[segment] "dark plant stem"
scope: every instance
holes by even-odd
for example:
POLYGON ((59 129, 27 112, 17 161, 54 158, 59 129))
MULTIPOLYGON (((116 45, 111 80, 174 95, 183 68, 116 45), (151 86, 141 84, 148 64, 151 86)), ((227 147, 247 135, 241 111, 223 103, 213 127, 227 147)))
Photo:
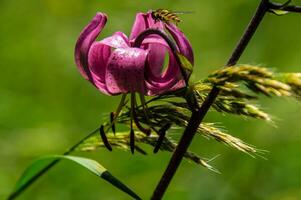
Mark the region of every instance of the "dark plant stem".
MULTIPOLYGON (((201 106, 195 111, 193 109, 191 117, 187 126, 170 161, 155 190, 151 199, 156 200, 162 199, 163 196, 168 187, 186 152, 198 128, 206 114, 218 95, 220 91, 218 87, 214 86, 201 106)), ((227 63, 227 66, 231 66, 236 64, 239 59, 244 51, 247 45, 256 31, 264 16, 269 9, 269 5, 270 5, 268 0, 262 0, 248 26, 236 47, 227 63)))
MULTIPOLYGON (((44 174, 54 166, 60 161, 60 159, 56 159, 54 160, 44 167, 38 172, 33 176, 32 176, 28 182, 22 186, 18 190, 11 193, 9 197, 8 196, 8 200, 12 200, 19 196, 22 192, 26 189, 34 182, 40 177, 44 174)), ((62 154, 64 155, 68 155, 74 151, 80 144, 86 140, 99 131, 99 128, 90 133, 84 137, 70 148, 64 153, 62 154)))
POLYGON ((301 13, 301 6, 287 5, 283 6, 283 4, 276 3, 270 2, 270 7, 268 8, 272 9, 283 10, 283 11, 294 12, 301 13))

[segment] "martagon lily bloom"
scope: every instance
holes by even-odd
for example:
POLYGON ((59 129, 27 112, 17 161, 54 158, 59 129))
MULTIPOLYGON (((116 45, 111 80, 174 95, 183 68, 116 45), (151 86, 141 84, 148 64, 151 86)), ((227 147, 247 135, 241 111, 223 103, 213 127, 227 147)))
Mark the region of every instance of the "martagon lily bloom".
MULTIPOLYGON (((139 46, 134 47, 136 38, 144 31, 152 29, 157 29, 172 36, 175 44, 176 51, 187 58, 190 63, 193 63, 193 53, 191 45, 183 33, 174 24, 166 24, 160 21, 156 22, 152 17, 151 12, 145 13, 138 13, 129 38, 123 32, 116 32, 111 36, 99 41, 95 41, 107 22, 107 16, 102 13, 98 13, 84 29, 81 33, 76 44, 75 51, 75 60, 78 68, 83 77, 88 80, 101 92, 108 95, 113 95, 124 94, 120 106, 124 104, 125 94, 132 93, 131 103, 132 111, 136 105, 134 93, 137 92, 142 96, 146 95, 153 96, 176 90, 185 86, 185 83, 180 64, 167 41, 158 35, 150 34, 145 37, 139 46), (164 67, 164 62, 167 52, 169 55, 168 67, 164 67)), ((120 109, 114 113, 118 116, 120 109)), ((143 129, 140 125, 136 123, 137 127, 143 129)))

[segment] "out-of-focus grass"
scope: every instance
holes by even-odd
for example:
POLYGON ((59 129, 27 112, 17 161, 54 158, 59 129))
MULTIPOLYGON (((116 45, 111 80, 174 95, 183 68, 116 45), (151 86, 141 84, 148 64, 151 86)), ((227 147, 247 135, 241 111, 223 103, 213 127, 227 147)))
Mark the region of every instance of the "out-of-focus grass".
MULTIPOLYGON (((205 76, 225 63, 259 1, 244 0, 228 1, 193 0, 165 1, 112 0, 108 1, 58 0, 32 1, 18 0, 19 1, 0 0, 0 56, 1 62, 0 95, 0 156, 1 160, 0 171, 0 199, 4 198, 11 190, 23 170, 35 157, 46 154, 62 152, 79 138, 95 128, 106 113, 114 109, 118 101, 118 97, 109 97, 101 94, 79 75, 73 60, 74 45, 80 32, 97 11, 107 12, 109 19, 101 38, 119 30, 129 34, 136 12, 159 8, 167 8, 173 10, 194 11, 194 14, 180 16, 183 20, 180 26, 190 40, 194 48, 196 60, 196 69, 192 78, 196 80, 205 76)), ((199 138, 195 139, 191 148, 207 157, 222 154, 213 164, 223 173, 218 175, 187 162, 183 163, 166 195, 166 199, 301 199, 301 181, 299 173, 301 162, 299 156, 301 149, 300 128, 301 106, 296 101, 261 98, 263 105, 271 114, 277 117, 278 128, 257 120, 243 120, 236 117, 222 116, 217 113, 211 113, 207 116, 206 121, 222 122, 233 133, 248 142, 271 151, 267 156, 268 160, 254 159, 215 142, 199 138)), ((240 63, 261 64, 276 68, 280 71, 301 71, 301 29, 300 25, 301 15, 292 14, 280 17, 270 15, 266 17, 242 58, 240 63)), ((20 199, 129 199, 124 194, 80 168, 63 161, 22 195, 20 199)), ((102 150, 91 154, 81 153, 98 160, 115 175, 133 188, 145 199, 149 198, 169 159, 169 154, 161 153, 147 156, 137 155, 133 156, 128 153, 115 150, 111 153, 102 150)), ((300 0, 295 0, 295 4, 301 4, 300 0)))

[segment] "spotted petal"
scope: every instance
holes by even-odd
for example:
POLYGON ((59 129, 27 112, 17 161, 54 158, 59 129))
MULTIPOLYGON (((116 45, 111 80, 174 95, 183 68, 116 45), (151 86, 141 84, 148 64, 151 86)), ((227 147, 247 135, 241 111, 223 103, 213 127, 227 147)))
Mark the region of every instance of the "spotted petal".
POLYGON ((121 32, 117 32, 113 34, 113 35, 102 40, 99 42, 105 45, 109 46, 113 48, 125 48, 129 47, 129 44, 127 36, 123 33, 121 32))
POLYGON ((115 34, 102 40, 98 42, 94 42, 91 47, 89 53, 88 58, 89 70, 90 68, 92 78, 95 85, 100 91, 106 94, 111 95, 111 94, 108 90, 105 79, 107 66, 108 61, 111 54, 112 48, 128 48, 129 46, 127 37, 121 32, 116 32, 115 34))
POLYGON ((106 84, 109 92, 113 94, 133 92, 145 93, 144 70, 147 56, 148 52, 142 49, 136 48, 119 48, 114 50, 111 55, 109 59, 106 74, 106 84))

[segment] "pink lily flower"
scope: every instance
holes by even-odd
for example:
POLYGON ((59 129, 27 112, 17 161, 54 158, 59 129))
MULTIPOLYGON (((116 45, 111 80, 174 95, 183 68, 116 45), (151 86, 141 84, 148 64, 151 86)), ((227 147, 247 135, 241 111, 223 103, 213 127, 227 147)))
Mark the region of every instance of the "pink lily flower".
POLYGON ((177 55, 179 53, 187 58, 189 62, 193 63, 193 54, 191 46, 189 42, 181 31, 174 24, 165 24, 162 22, 155 22, 150 12, 146 13, 138 13, 129 38, 123 32, 116 32, 111 36, 99 41, 94 41, 105 26, 108 17, 102 13, 97 13, 90 23, 83 30, 76 44, 75 51, 75 58, 77 66, 83 77, 87 79, 99 90, 103 93, 109 95, 114 95, 123 94, 119 105, 116 112, 111 115, 111 123, 106 131, 103 125, 99 128, 101 137, 109 151, 113 150, 106 138, 106 132, 111 128, 115 133, 115 127, 114 123, 125 103, 126 95, 131 92, 130 129, 130 144, 132 153, 134 153, 135 146, 134 139, 133 120, 138 129, 148 135, 150 134, 152 129, 163 137, 162 130, 157 130, 153 127, 145 128, 141 125, 136 115, 135 107, 137 106, 135 94, 137 91, 140 95, 141 101, 147 119, 146 105, 144 99, 144 95, 156 95, 175 90, 184 87, 187 81, 187 75, 181 67, 177 55), (175 45, 170 44, 171 39, 166 39, 166 31, 172 36, 175 45), (164 62, 167 52, 169 55, 168 67, 164 68, 164 62), (161 30, 160 34, 151 32, 155 29, 161 30), (145 34, 142 41, 139 37, 141 33, 145 34), (147 30, 151 34, 146 34, 147 30))
POLYGON ((137 92, 143 95, 156 95, 181 88, 185 86, 185 82, 181 74, 180 67, 166 42, 160 37, 155 35, 151 35, 145 38, 139 48, 133 47, 136 37, 143 31, 150 28, 155 28, 169 33, 175 41, 177 50, 183 55, 193 64, 193 52, 189 42, 181 31, 174 24, 165 24, 162 22, 155 22, 151 15, 151 11, 147 13, 138 13, 129 38, 123 32, 116 32, 111 36, 99 41, 95 41, 96 37, 100 34, 105 25, 108 17, 102 13, 98 13, 84 29, 81 33, 75 47, 75 58, 77 66, 83 77, 88 80, 99 90, 103 93, 109 95, 116 95, 137 92), (168 67, 164 70, 164 61, 167 52, 169 55, 168 67))

